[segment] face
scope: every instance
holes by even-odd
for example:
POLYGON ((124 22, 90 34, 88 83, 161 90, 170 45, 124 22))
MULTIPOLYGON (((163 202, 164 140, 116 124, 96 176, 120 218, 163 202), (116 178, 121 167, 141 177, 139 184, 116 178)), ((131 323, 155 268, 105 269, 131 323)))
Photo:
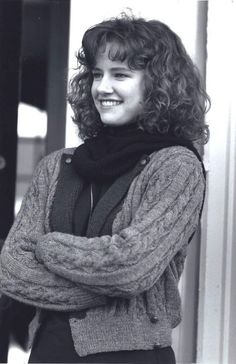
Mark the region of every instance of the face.
POLYGON ((107 125, 114 126, 120 126, 134 122, 136 117, 139 115, 143 108, 144 82, 144 70, 132 70, 128 67, 127 62, 113 61, 108 58, 109 47, 106 47, 105 52, 99 54, 96 61, 95 67, 93 71, 93 81, 91 91, 95 106, 100 116, 102 122, 107 125))

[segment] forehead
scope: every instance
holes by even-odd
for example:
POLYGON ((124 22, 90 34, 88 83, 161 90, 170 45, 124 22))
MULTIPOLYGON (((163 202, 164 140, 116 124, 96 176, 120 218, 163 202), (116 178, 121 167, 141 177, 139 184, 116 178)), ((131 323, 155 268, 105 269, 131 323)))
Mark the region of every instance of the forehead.
POLYGON ((128 65, 126 58, 124 54, 124 49, 123 51, 122 47, 115 43, 107 43, 105 44, 100 46, 97 53, 95 57, 95 67, 96 67, 103 64, 110 65, 119 65, 124 67, 129 68, 128 65))
POLYGON ((100 53, 102 54, 98 54, 94 67, 94 68, 105 69, 125 69, 130 70, 130 69, 126 61, 120 62, 122 61, 116 60, 111 60, 106 53, 100 53))

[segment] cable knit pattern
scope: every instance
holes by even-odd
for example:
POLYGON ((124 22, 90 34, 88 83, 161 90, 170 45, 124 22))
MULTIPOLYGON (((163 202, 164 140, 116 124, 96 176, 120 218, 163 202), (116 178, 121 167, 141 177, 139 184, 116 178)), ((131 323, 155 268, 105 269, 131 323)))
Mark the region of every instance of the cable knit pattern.
POLYGON ((49 271, 44 265, 39 263, 35 256, 36 240, 41 236, 50 231, 49 222, 49 215, 55 191, 59 170, 61 154, 66 150, 62 150, 58 152, 55 152, 41 160, 34 174, 31 185, 22 203, 21 209, 18 215, 5 243, 1 254, 0 275, 0 287, 2 292, 11 297, 22 302, 39 307, 63 311, 68 311, 93 307, 106 302, 106 298, 89 292, 78 285, 62 278, 49 271))
POLYGON ((193 153, 184 147, 177 146, 164 149, 151 155, 150 161, 139 175, 133 180, 123 204, 113 223, 112 236, 105 236, 90 238, 74 236, 57 232, 50 232, 49 223, 49 214, 53 199, 58 176, 60 160, 63 150, 52 154, 42 160, 35 173, 32 184, 25 198, 20 212, 4 246, 1 256, 0 287, 4 293, 21 301, 41 307, 67 311, 88 308, 86 318, 80 320, 75 316, 69 319, 76 351, 81 355, 104 351, 149 349, 156 345, 166 346, 171 344, 171 328, 179 324, 181 312, 180 301, 177 284, 183 268, 188 242, 197 227, 204 194, 205 184, 201 163, 193 153))
POLYGON ((111 296, 128 296, 136 295, 152 287, 162 274, 175 254, 187 243, 189 238, 196 228, 200 209, 202 204, 203 186, 202 175, 193 163, 194 157, 190 151, 182 151, 172 153, 160 152, 153 155, 151 161, 132 185, 122 210, 114 221, 114 226, 118 226, 112 236, 106 236, 91 238, 83 238, 56 232, 50 233, 39 237, 36 248, 36 256, 53 272, 68 279, 82 284, 92 291, 111 296), (119 221, 129 220, 125 225, 120 226, 119 221), (141 202, 136 206, 141 195, 141 202), (141 185, 138 178, 142 180, 141 185))

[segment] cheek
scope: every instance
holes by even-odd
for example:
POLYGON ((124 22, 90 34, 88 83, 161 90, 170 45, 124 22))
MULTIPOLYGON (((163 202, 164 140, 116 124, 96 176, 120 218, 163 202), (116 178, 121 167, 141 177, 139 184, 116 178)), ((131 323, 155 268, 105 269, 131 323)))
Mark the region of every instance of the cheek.
POLYGON ((140 93, 140 99, 143 103, 144 99, 145 91, 146 89, 144 80, 141 81, 143 82, 141 82, 139 87, 140 93))
POLYGON ((143 88, 139 86, 141 85, 137 85, 137 87, 135 91, 134 89, 134 93, 133 95, 137 94, 136 95, 135 99, 134 97, 133 99, 137 105, 137 106, 141 107, 143 105, 144 99, 144 93, 142 89, 143 88))
POLYGON ((98 106, 96 102, 96 91, 94 87, 92 85, 91 90, 91 95, 94 105, 95 108, 98 112, 98 106))
POLYGON ((96 88, 94 84, 92 84, 91 89, 91 95, 94 101, 96 94, 96 88))
POLYGON ((134 83, 133 86, 132 94, 137 96, 135 98, 137 101, 138 99, 140 104, 144 101, 145 87, 145 83, 143 78, 139 79, 134 83))

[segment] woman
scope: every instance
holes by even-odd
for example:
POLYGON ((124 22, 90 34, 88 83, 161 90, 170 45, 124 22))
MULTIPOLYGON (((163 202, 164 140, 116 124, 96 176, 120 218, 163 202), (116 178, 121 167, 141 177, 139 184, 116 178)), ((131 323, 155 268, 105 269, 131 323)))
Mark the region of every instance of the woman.
POLYGON ((85 143, 74 149, 64 149, 53 153, 43 159, 37 168, 31 185, 3 249, 1 260, 1 291, 16 300, 37 308, 35 317, 30 324, 30 340, 32 347, 30 362, 125 363, 176 363, 171 344, 171 330, 181 322, 181 304, 177 285, 184 265, 188 245, 198 225, 203 203, 205 187, 204 169, 199 155, 192 141, 207 142, 208 130, 204 123, 205 106, 208 98, 201 85, 198 73, 177 35, 161 22, 155 20, 149 21, 124 15, 95 25, 84 34, 81 50, 78 54, 79 68, 77 75, 72 79, 69 100, 74 111, 74 120, 85 143))

